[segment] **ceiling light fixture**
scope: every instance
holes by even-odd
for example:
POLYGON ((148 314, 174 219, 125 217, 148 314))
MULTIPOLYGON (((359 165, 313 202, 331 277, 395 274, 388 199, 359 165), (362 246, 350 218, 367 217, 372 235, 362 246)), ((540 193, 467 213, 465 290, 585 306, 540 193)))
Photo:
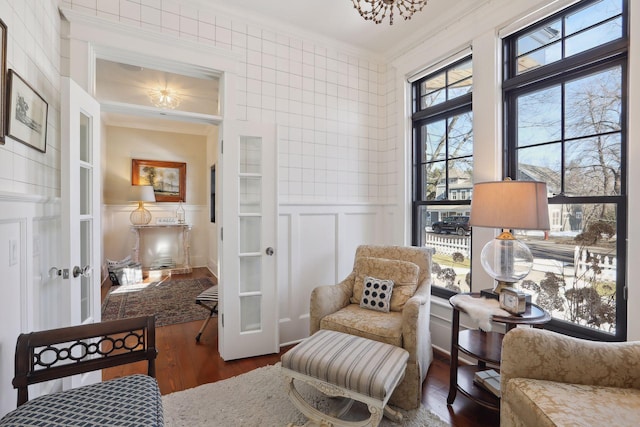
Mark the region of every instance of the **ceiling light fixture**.
POLYGON ((396 8, 399 14, 406 20, 410 19, 414 13, 422 10, 427 3, 427 0, 352 0, 354 7, 365 20, 373 20, 376 24, 380 24, 389 12, 389 24, 393 26, 394 8, 396 8))
POLYGON ((150 90, 148 94, 150 98, 151 103, 156 107, 166 109, 174 109, 180 105, 181 99, 180 95, 175 91, 168 88, 162 89, 154 89, 150 90))

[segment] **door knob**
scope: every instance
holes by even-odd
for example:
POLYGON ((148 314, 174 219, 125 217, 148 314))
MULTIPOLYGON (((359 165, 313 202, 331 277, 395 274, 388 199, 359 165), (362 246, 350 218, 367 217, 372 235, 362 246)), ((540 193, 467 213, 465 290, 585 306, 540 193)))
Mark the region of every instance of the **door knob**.
POLYGON ((85 267, 74 266, 73 271, 73 277, 75 278, 81 275, 83 277, 90 277, 91 275, 91 267, 88 265, 83 266, 85 267))
POLYGON ((272 256, 274 253, 274 249, 272 247, 268 247, 265 252, 268 256, 272 256))

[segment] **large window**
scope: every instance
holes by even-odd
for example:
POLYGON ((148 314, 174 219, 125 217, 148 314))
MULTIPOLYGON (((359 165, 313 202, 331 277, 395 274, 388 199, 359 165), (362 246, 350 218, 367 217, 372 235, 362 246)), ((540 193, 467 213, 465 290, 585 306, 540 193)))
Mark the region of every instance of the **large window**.
POLYGON ((470 229, 468 223, 470 211, 470 199, 473 182, 473 117, 471 109, 472 79, 472 58, 466 58, 423 78, 413 84, 414 110, 412 118, 414 131, 413 176, 413 244, 417 246, 431 246, 437 251, 433 260, 434 286, 450 292, 469 291, 470 277, 470 229))
POLYGON ((525 240, 534 255, 534 268, 521 286, 533 294, 534 301, 552 313, 553 319, 549 327, 569 334, 604 340, 622 340, 626 338, 626 282, 625 271, 627 227, 626 136, 627 0, 585 0, 566 10, 505 39, 505 78, 504 83, 507 162, 504 175, 520 180, 545 181, 548 187, 551 230, 547 232, 517 232, 517 237, 525 240))

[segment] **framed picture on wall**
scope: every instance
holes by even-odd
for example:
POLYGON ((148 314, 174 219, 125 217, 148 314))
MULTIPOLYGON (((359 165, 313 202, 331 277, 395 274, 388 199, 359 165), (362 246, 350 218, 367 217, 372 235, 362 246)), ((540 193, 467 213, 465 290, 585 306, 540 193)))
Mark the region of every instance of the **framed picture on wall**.
POLYGON ((157 202, 185 202, 186 190, 186 163, 165 161, 132 159, 132 185, 149 185, 153 186, 156 199, 157 202))
POLYGON ((6 114, 5 110, 6 106, 6 93, 7 89, 6 78, 6 65, 7 43, 7 28, 4 22, 0 18, 0 144, 4 144, 6 132, 5 124, 6 126, 5 118, 6 114))
POLYGON ((48 111, 48 104, 40 95, 13 70, 9 70, 8 81, 9 90, 8 95, 9 100, 8 104, 8 120, 7 135, 39 151, 46 152, 47 115, 48 111))

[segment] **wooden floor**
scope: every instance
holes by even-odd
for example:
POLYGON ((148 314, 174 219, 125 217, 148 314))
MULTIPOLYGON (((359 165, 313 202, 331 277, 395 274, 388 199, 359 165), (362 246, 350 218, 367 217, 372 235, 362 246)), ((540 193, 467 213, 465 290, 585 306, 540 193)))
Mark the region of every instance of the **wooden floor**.
MULTIPOLYGON (((291 347, 284 347, 279 354, 269 355, 226 362, 220 357, 217 344, 217 318, 213 318, 206 328, 199 343, 194 340, 202 323, 198 321, 156 328, 156 342, 159 352, 156 364, 158 384, 163 395, 236 376, 260 367, 277 363, 281 356, 291 347)), ((499 427, 499 417, 497 412, 486 409, 470 401, 459 393, 453 405, 447 406, 446 401, 449 388, 449 363, 447 355, 436 352, 423 387, 423 404, 435 413, 455 426, 464 427, 499 427)), ((146 365, 143 363, 103 370, 103 379, 109 379, 133 373, 146 373, 146 365)), ((208 269, 195 269, 192 274, 179 276, 192 278, 212 276, 208 269)), ((108 290, 108 286, 103 286, 103 297, 108 290)))

